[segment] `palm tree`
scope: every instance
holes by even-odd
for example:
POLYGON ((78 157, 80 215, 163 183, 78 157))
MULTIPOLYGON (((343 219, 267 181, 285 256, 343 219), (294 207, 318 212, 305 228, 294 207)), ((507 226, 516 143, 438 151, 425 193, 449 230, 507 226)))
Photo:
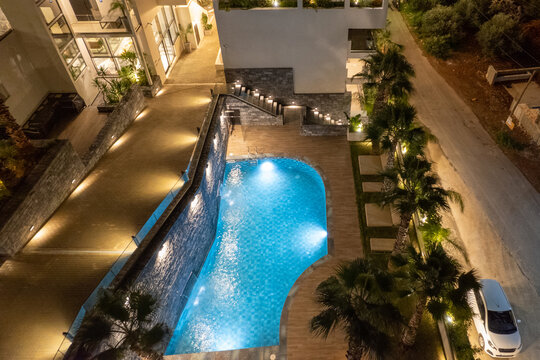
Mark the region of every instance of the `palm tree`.
POLYGON ((432 172, 432 164, 422 156, 408 153, 398 163, 396 167, 387 170, 382 173, 384 176, 390 178, 397 185, 389 191, 382 194, 382 205, 394 204, 399 212, 400 216, 400 223, 396 240, 392 254, 395 255, 405 250, 408 242, 408 235, 409 225, 413 215, 417 210, 424 214, 438 214, 440 210, 449 210, 449 201, 457 202, 463 210, 463 203, 461 197, 457 192, 445 189, 439 185, 440 182, 438 176, 432 172))
POLYGON ((169 330, 166 325, 159 323, 151 326, 152 316, 157 308, 155 299, 149 294, 135 290, 124 292, 120 291, 114 292, 110 290, 105 290, 101 294, 95 307, 83 322, 73 342, 80 344, 80 350, 77 355, 84 358, 99 359, 123 359, 128 352, 133 352, 145 359, 161 359, 163 355, 158 352, 157 347, 161 344, 169 330), (93 353, 102 349, 105 343, 105 350, 94 356, 93 353))
POLYGON ((389 101, 406 98, 413 91, 413 87, 410 78, 415 75, 414 69, 403 54, 401 45, 393 44, 386 47, 384 52, 378 49, 375 53, 365 60, 363 71, 352 77, 360 77, 365 79, 367 88, 376 88, 375 103, 375 109, 377 109, 383 104, 389 101))
POLYGON ((5 103, 4 99, 0 97, 0 128, 3 128, 15 146, 21 153, 21 155, 30 155, 34 152, 34 148, 10 112, 8 107, 5 103))
POLYGON ((464 273, 458 262, 446 253, 441 244, 437 244, 428 250, 425 258, 411 246, 409 252, 407 267, 409 291, 416 296, 415 310, 401 337, 401 344, 405 347, 411 347, 415 342, 419 325, 426 309, 437 321, 441 319, 450 311, 464 320, 471 317, 471 310, 467 301, 467 291, 481 288, 474 269, 464 273))
MULTIPOLYGON (((403 101, 383 105, 374 115, 366 127, 366 137, 374 144, 380 144, 383 151, 388 154, 387 158, 386 169, 394 168, 395 154, 399 143, 405 143, 409 151, 416 154, 423 152, 423 148, 428 140, 433 140, 436 138, 428 132, 425 128, 415 123, 416 117, 416 109, 411 105, 403 101)), ((382 190, 384 192, 389 191, 394 185, 389 177, 385 177, 382 190)))
POLYGON ((349 346, 347 353, 347 360, 354 360, 381 359, 389 350, 389 344, 392 334, 396 332, 402 322, 401 315, 396 307, 390 301, 394 286, 393 278, 386 270, 378 268, 370 261, 366 259, 357 259, 342 263, 336 270, 335 274, 320 284, 316 289, 317 302, 323 306, 323 310, 311 320, 310 331, 316 335, 325 338, 338 326, 345 330, 349 346))

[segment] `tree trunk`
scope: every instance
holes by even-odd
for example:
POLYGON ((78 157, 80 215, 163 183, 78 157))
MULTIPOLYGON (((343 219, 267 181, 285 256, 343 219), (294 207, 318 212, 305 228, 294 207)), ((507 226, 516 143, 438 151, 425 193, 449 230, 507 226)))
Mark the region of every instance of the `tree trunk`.
POLYGON ((406 214, 401 214, 400 219, 401 219, 396 240, 393 251, 392 250, 392 255, 396 255, 403 252, 409 242, 409 236, 408 232, 409 230, 409 226, 412 216, 413 215, 409 213, 404 213, 406 214))
POLYGON ((357 342, 351 339, 350 341, 349 339, 349 347, 346 354, 346 359, 349 360, 362 360, 364 355, 365 349, 366 348, 357 342))
POLYGON ((12 141, 14 145, 18 148, 23 155, 28 155, 33 154, 34 148, 31 144, 19 125, 15 121, 3 99, 0 98, 0 124, 6 128, 6 132, 12 141))
POLYGON ((410 347, 414 345, 416 338, 419 325, 420 325, 427 301, 427 296, 421 296, 418 300, 416 307, 415 312, 411 318, 407 327, 404 331, 402 336, 401 343, 405 347, 410 347))
MULTIPOLYGON (((390 150, 389 149, 387 159, 386 166, 386 170, 388 170, 394 167, 395 159, 395 155, 397 144, 392 143, 390 150)), ((383 182, 382 191, 383 193, 391 191, 395 185, 391 179, 387 177, 385 177, 383 182)))

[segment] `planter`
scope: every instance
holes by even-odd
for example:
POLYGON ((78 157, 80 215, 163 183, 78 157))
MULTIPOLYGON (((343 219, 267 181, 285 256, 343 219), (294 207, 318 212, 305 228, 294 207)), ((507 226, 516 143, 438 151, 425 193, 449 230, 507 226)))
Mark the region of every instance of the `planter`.
POLYGON ((212 34, 212 29, 206 30, 205 28, 204 33, 205 34, 203 35, 208 36, 212 34))
POLYGON ((118 104, 111 104, 103 103, 97 106, 98 112, 103 113, 110 113, 116 108, 118 104))
POLYGON ((365 132, 354 132, 349 130, 351 129, 347 129, 347 140, 350 141, 363 141, 366 139, 366 135, 365 132))
POLYGON ((184 42, 184 50, 189 53, 189 52, 193 51, 191 49, 191 44, 190 42, 186 42, 185 44, 184 42))
POLYGON ((141 89, 145 97, 149 97, 150 98, 155 97, 157 93, 158 93, 162 86, 161 78, 157 75, 153 75, 155 76, 152 76, 152 85, 141 86, 141 89))

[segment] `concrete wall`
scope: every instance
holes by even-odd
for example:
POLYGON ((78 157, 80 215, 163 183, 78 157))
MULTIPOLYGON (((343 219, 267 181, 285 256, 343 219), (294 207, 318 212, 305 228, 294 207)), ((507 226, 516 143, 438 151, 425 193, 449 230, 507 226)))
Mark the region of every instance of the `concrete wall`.
POLYGON ((227 69, 226 67, 225 72, 226 79, 229 84, 238 80, 242 84, 248 86, 253 89, 258 89, 262 95, 271 96, 277 101, 283 105, 299 105, 308 106, 312 108, 318 108, 321 113, 330 114, 333 119, 338 120, 340 119, 345 120, 344 112, 350 112, 351 95, 349 92, 318 94, 299 94, 295 92, 296 74, 291 68, 238 69, 227 69))
POLYGON ((218 10, 218 0, 214 0, 215 13, 225 69, 246 68, 292 68, 294 72, 294 92, 299 93, 341 93, 345 92, 346 66, 348 43, 348 29, 371 29, 385 27, 388 1, 384 0, 382 8, 348 8, 348 0, 344 9, 317 9, 291 8, 287 9, 270 8, 245 10, 233 9, 229 11, 218 10))
POLYGON ((532 109, 527 106, 527 104, 520 104, 515 108, 514 114, 518 120, 520 126, 522 126, 536 144, 540 145, 540 109, 532 109))
POLYGON ((13 28, 13 32, 0 42, 0 79, 10 94, 7 104, 11 109, 16 119, 20 124, 24 123, 48 92, 76 92, 70 76, 57 51, 39 9, 33 0, 0 0, 0 5, 13 28))
POLYGON ((35 234, 60 205, 78 185, 83 178, 95 165, 111 146, 124 132, 144 106, 144 98, 139 86, 134 86, 128 93, 114 111, 109 114, 107 121, 86 154, 81 159, 67 140, 63 140, 55 142, 24 182, 13 197, 0 208, 0 254, 12 256, 23 247, 35 234))

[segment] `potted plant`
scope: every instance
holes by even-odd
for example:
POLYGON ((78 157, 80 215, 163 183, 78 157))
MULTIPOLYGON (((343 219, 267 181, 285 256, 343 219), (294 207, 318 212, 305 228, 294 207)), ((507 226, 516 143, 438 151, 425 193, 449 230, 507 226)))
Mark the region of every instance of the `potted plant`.
POLYGON ((189 23, 185 29, 181 24, 179 27, 180 35, 182 36, 184 44, 184 50, 191 52, 191 44, 188 39, 188 34, 192 34, 193 32, 193 27, 191 23, 189 23))
POLYGON ((201 17, 201 21, 204 29, 204 34, 206 35, 210 35, 213 27, 214 26, 210 23, 208 23, 208 17, 206 13, 202 13, 201 17))
POLYGON ((107 76, 104 68, 99 68, 97 71, 98 76, 94 80, 94 85, 101 91, 104 101, 104 103, 98 106, 98 112, 112 112, 116 106, 131 87, 132 83, 127 77, 113 78, 107 76))
POLYGON ((354 116, 350 117, 345 113, 349 122, 349 126, 347 130, 347 137, 348 141, 364 141, 367 135, 363 131, 363 126, 361 113, 354 116))

